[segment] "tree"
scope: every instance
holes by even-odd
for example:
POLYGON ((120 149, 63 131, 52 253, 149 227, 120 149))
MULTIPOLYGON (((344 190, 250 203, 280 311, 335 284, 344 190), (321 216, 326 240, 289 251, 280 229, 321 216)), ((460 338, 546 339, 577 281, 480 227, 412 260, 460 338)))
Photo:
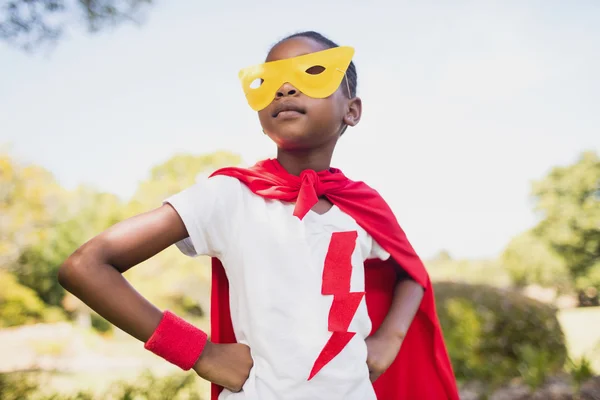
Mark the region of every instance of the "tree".
POLYGON ((82 18, 90 32, 96 32, 109 26, 115 26, 125 22, 134 22, 139 20, 144 9, 153 0, 79 0, 75 1, 63 0, 8 0, 0 7, 0 39, 24 49, 32 49, 45 43, 55 41, 61 37, 66 27, 72 25, 78 18, 82 18))
POLYGON ((145 211, 158 205, 169 196, 178 192, 194 184, 199 174, 206 173, 210 173, 215 170, 222 167, 240 164, 241 160, 239 156, 228 152, 222 151, 203 155, 179 154, 174 156, 165 162, 152 168, 148 179, 140 183, 130 205, 133 209, 131 212, 137 213, 145 211))
POLYGON ((34 165, 25 165, 16 161, 7 153, 0 153, 0 217, 0 267, 8 268, 14 265, 24 250, 30 246, 44 240, 54 225, 56 216, 61 204, 62 189, 57 183, 51 173, 41 167, 34 165))
POLYGON ((593 152, 584 152, 577 162, 568 166, 555 168, 543 179, 533 184, 533 193, 537 203, 536 209, 541 214, 542 219, 534 230, 535 235, 548 244, 564 261, 575 288, 582 292, 591 288, 600 289, 600 160, 597 154, 593 152))
POLYGON ((4 270, 0 270, 0 328, 8 327, 31 323, 42 322, 55 322, 64 319, 64 314, 59 308, 48 308, 38 296, 35 291, 18 283, 16 277, 4 270))
POLYGON ((58 269, 68 256, 86 241, 124 218, 124 205, 114 194, 100 193, 90 188, 83 186, 72 192, 63 193, 61 208, 57 213, 54 226, 47 233, 44 238, 23 250, 19 258, 15 271, 20 283, 35 290, 42 300, 47 304, 61 307, 65 292, 56 279, 58 269))
POLYGON ((0 268, 12 272, 20 284, 34 290, 39 298, 49 305, 60 306, 65 293, 56 278, 58 267, 79 246, 88 239, 123 218, 126 207, 116 196, 97 192, 89 188, 81 187, 71 192, 65 190, 57 183, 51 173, 39 166, 20 163, 13 159, 7 154, 0 154, 0 225, 0 268))
POLYGON ((531 231, 526 231, 511 240, 501 256, 501 260, 504 267, 508 272, 513 283, 517 286, 521 287, 531 284, 537 284, 546 287, 555 287, 562 291, 566 291, 571 288, 569 284, 569 275, 564 260, 545 241, 538 237, 531 231))
MULTIPOLYGON (((56 279, 58 268, 70 254, 89 239, 123 219, 159 206, 167 197, 192 185, 200 173, 209 173, 220 167, 240 164, 239 156, 224 152, 205 155, 178 155, 153 168, 148 179, 141 183, 133 199, 127 204, 111 193, 102 193, 84 185, 70 192, 60 187, 49 172, 38 166, 19 163, 6 154, 0 154, 0 240, 0 272, 14 280, 14 284, 8 286, 18 297, 11 297, 10 319, 14 321, 14 315, 22 305, 28 309, 23 321, 32 321, 41 316, 43 306, 61 306, 78 315, 79 319, 89 325, 92 315, 91 310, 77 300, 65 297, 65 292, 56 279)), ((129 271, 125 274, 141 292, 157 305, 200 317, 203 311, 197 304, 208 305, 210 268, 207 261, 204 267, 195 260, 181 256, 176 249, 170 248, 140 266, 129 271)), ((9 301, 0 297, 0 307, 9 301)))

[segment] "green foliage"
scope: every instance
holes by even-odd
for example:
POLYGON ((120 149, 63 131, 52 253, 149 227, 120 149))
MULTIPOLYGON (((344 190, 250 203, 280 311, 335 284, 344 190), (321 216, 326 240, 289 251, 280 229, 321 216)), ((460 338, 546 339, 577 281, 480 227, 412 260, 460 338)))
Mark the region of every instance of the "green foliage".
POLYGON ((44 241, 55 225, 55 217, 60 207, 62 190, 48 171, 38 166, 19 163, 8 155, 0 153, 0 216, 0 267, 9 268, 17 261, 24 250, 31 246, 44 241))
POLYGON ((556 316, 556 310, 552 307, 528 298, 515 291, 500 289, 484 285, 472 285, 461 283, 439 282, 434 285, 438 313, 451 359, 458 379, 463 381, 480 380, 493 384, 503 382, 515 377, 524 377, 533 385, 538 383, 543 376, 560 370, 564 364, 567 352, 564 341, 564 336, 556 316))
POLYGON ((21 283, 35 290, 45 303, 56 306, 60 306, 64 297, 65 292, 56 279, 58 269, 67 257, 86 241, 122 219, 124 215, 124 206, 117 197, 111 194, 99 193, 85 187, 81 187, 72 192, 63 192, 60 209, 56 217, 56 226, 46 235, 45 239, 30 246, 23 251, 15 269, 17 275, 21 283))
POLYGON ((169 301, 172 305, 172 309, 179 313, 200 318, 204 317, 206 313, 202 307, 198 303, 198 302, 189 296, 184 294, 175 294, 170 297, 169 301))
POLYGON ((149 372, 142 375, 135 383, 125 382, 120 382, 113 386, 102 398, 110 398, 122 400, 133 399, 155 400, 172 399, 201 400, 201 398, 194 383, 199 379, 196 375, 191 373, 185 374, 177 374, 158 379, 149 372))
POLYGON ((49 172, 38 166, 21 164, 7 155, 0 155, 0 213, 3 217, 0 221, 0 265, 14 273, 20 283, 34 290, 45 303, 54 306, 60 306, 65 293, 58 283, 56 277, 58 266, 84 241, 121 219, 124 211, 123 206, 114 195, 98 193, 84 187, 70 193, 60 187, 49 172))
POLYGON ((19 284, 13 275, 4 271, 0 271, 0 327, 9 327, 39 321, 43 319, 44 305, 34 291, 19 284))
POLYGON ((109 322, 105 319, 96 313, 91 313, 91 324, 93 328, 97 331, 101 333, 110 333, 114 330, 114 326, 109 322))
MULTIPOLYGON (((0 154, 0 213, 3 217, 0 221, 0 266, 14 274, 20 285, 15 285, 14 279, 5 283, 19 288, 12 295, 11 306, 1 311, 7 322, 10 311, 10 325, 42 320, 43 304, 63 307, 66 293, 56 279, 58 267, 83 243, 112 225, 132 215, 147 211, 160 205, 165 198, 194 184, 198 174, 211 172, 218 167, 240 164, 240 157, 226 152, 219 152, 211 154, 198 156, 186 154, 178 155, 153 168, 148 179, 141 183, 132 201, 125 204, 112 194, 100 193, 90 188, 83 186, 73 191, 66 191, 57 184, 49 172, 37 166, 20 164, 9 156, 0 154), (25 311, 20 315, 19 309, 22 305, 25 311), (30 288, 33 292, 24 290, 23 286, 30 288)), ((181 256, 176 249, 171 248, 127 273, 127 278, 145 295, 160 307, 169 308, 198 316, 203 315, 202 305, 208 305, 209 271, 208 265, 203 268, 194 260, 181 256)), ((93 326, 103 332, 111 328, 100 319, 94 317, 93 326)), ((46 315, 51 320, 61 319, 54 309, 46 315)))
POLYGON ((185 374, 179 373, 164 377, 158 377, 146 371, 135 382, 121 381, 115 383, 104 393, 98 395, 84 390, 74 394, 47 394, 40 385, 32 376, 22 373, 0 374, 0 400, 20 400, 24 399, 37 400, 103 400, 107 399, 114 400, 162 400, 166 399, 181 400, 202 400, 197 385, 198 377, 194 374, 189 373, 185 374))
POLYGON ((569 358, 568 363, 568 370, 574 381, 578 391, 582 384, 582 383, 593 377, 595 373, 592 366, 592 362, 588 357, 583 356, 577 359, 573 359, 569 358))
POLYGON ((152 168, 149 178, 141 183, 133 197, 130 208, 133 208, 132 213, 135 214, 154 208, 159 205, 168 197, 193 185, 196 181, 198 175, 202 173, 210 173, 219 168, 227 166, 232 166, 240 164, 241 160, 239 156, 226 152, 215 152, 215 153, 203 155, 181 154, 176 155, 165 162, 152 168))
MULTIPOLYGON (((69 246, 66 240, 51 240, 38 243, 24 250, 14 271, 20 283, 34 290, 44 302, 51 305, 60 306, 65 294, 64 290, 59 284, 56 277, 61 264, 77 247, 69 246)), ((53 231, 50 236, 54 237, 57 234, 53 231)))
POLYGON ((543 179, 534 184, 533 193, 537 202, 537 209, 544 218, 533 231, 537 236, 547 243, 563 258, 575 287, 580 290, 584 290, 589 287, 600 288, 600 199, 599 195, 600 185, 600 158, 594 152, 585 152, 576 163, 565 167, 556 167, 543 179))
POLYGON ((554 287, 564 292, 570 290, 569 279, 569 275, 564 260, 545 242, 531 232, 532 231, 528 231, 512 239, 502 254, 501 259, 503 265, 510 276, 513 284, 520 287, 530 284, 537 284, 546 287, 554 287))
POLYGON ((0 328, 39 322, 54 322, 64 320, 65 316, 59 309, 47 307, 37 295, 35 291, 18 283, 16 277, 5 271, 0 270, 0 328))
POLYGON ((446 317, 443 326, 448 327, 445 331, 445 337, 446 343, 449 349, 460 349, 460 351, 451 351, 452 360, 457 376, 469 376, 472 370, 477 369, 480 363, 480 358, 478 352, 483 337, 482 332, 482 324, 472 303, 466 299, 456 298, 447 299, 443 309, 440 313, 446 317))
POLYGON ((546 380, 551 369, 549 366, 552 362, 552 357, 548 350, 542 350, 538 349, 531 344, 528 343, 517 347, 517 353, 521 361, 518 366, 519 373, 525 383, 533 389, 539 388, 546 380))
POLYGON ((8 374, 0 373, 0 399, 5 400, 16 400, 31 399, 34 394, 38 391, 38 384, 33 380, 22 374, 8 374))

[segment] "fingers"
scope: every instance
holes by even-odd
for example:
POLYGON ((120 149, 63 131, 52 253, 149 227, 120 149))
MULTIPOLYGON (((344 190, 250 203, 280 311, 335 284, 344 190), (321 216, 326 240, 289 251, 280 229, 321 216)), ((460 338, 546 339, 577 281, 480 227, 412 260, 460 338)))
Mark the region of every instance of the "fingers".
POLYGON ((229 387, 226 388, 229 390, 234 393, 237 393, 242 391, 243 385, 233 385, 229 387))
POLYGON ((207 380, 228 389, 230 391, 236 393, 242 391, 245 383, 249 376, 253 365, 253 361, 249 347, 247 345, 237 344, 223 344, 215 345, 215 349, 219 351, 215 356, 206 360, 202 369, 196 369, 198 375, 207 380))

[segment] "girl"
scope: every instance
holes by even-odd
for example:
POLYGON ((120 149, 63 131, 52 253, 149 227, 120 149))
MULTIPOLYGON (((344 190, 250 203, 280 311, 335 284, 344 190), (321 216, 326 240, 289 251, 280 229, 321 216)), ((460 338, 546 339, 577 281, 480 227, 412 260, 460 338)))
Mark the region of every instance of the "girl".
POLYGON ((274 46, 263 65, 245 69, 239 74, 250 106, 257 111, 264 132, 277 146, 277 159, 263 161, 249 169, 225 168, 165 201, 162 207, 122 222, 84 244, 60 267, 59 280, 62 285, 113 324, 144 342, 149 350, 186 370, 193 368, 202 377, 213 383, 213 400, 279 400, 283 399, 362 400, 458 400, 456 385, 435 311, 432 289, 428 275, 385 201, 363 182, 354 182, 329 165, 337 142, 346 129, 359 123, 363 104, 356 94, 357 79, 352 48, 339 46, 316 32, 305 32, 288 37, 274 46), (168 311, 162 312, 137 293, 120 274, 173 244, 188 256, 205 255, 213 257, 211 341, 206 334, 168 311))

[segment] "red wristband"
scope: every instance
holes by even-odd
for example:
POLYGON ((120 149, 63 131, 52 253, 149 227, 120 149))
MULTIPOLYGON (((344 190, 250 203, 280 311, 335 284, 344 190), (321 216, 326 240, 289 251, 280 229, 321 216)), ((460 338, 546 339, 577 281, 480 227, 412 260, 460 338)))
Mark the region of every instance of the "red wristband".
POLYGON ((145 344, 144 348, 150 351, 186 371, 192 368, 199 358, 207 342, 207 334, 169 311, 165 311, 161 320, 155 331, 145 344))

